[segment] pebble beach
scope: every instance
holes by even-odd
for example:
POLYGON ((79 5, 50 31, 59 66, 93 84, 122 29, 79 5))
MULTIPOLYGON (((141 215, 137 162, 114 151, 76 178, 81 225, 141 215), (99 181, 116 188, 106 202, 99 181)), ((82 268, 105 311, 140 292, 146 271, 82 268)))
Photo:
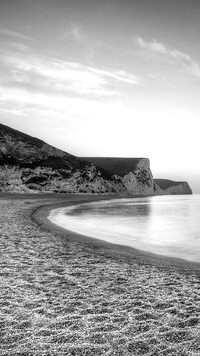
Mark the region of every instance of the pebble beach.
POLYGON ((200 356, 200 264, 162 257, 88 238, 57 227, 46 219, 52 208, 100 199, 109 199, 109 196, 100 197, 89 195, 71 195, 57 196, 49 194, 37 195, 23 195, 1 194, 0 199, 0 338, 0 355, 5 356, 58 356, 65 355, 74 356, 155 355, 200 356))

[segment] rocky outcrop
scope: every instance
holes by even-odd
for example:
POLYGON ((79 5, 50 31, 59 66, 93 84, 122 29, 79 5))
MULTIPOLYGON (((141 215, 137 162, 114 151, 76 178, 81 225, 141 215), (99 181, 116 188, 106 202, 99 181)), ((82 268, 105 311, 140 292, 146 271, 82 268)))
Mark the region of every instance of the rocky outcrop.
POLYGON ((178 182, 170 180, 164 179, 154 179, 154 186, 155 194, 164 195, 177 195, 192 194, 192 191, 188 183, 186 182, 178 182))
POLYGON ((67 193, 79 193, 77 192, 100 193, 113 192, 117 191, 117 186, 111 181, 105 180, 93 166, 86 166, 82 169, 71 172, 67 175, 65 170, 60 171, 52 168, 39 166, 34 168, 28 167, 23 167, 12 165, 0 165, 0 191, 7 192, 44 192, 67 193))
POLYGON ((121 182, 121 189, 131 194, 135 194, 148 195, 154 194, 154 187, 153 176, 150 167, 150 162, 148 158, 121 158, 105 157, 107 158, 99 157, 87 157, 86 159, 95 163, 99 167, 103 169, 114 178, 117 183, 121 182))
POLYGON ((125 187, 129 193, 136 194, 149 195, 154 194, 154 188, 153 177, 152 173, 150 169, 150 160, 145 158, 140 160, 134 169, 133 172, 129 172, 128 174, 123 177, 122 181, 125 187))

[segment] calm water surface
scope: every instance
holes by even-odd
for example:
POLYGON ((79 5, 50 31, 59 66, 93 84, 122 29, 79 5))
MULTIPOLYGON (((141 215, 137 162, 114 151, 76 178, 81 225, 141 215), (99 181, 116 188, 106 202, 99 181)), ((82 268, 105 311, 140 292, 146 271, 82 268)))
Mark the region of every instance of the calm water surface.
POLYGON ((95 202, 64 208, 55 209, 49 214, 49 219, 56 224, 69 230, 95 238, 101 239, 109 242, 133 247, 142 250, 164 255, 182 258, 191 261, 200 262, 200 195, 185 195, 183 196, 165 196, 131 199, 123 199, 95 202))

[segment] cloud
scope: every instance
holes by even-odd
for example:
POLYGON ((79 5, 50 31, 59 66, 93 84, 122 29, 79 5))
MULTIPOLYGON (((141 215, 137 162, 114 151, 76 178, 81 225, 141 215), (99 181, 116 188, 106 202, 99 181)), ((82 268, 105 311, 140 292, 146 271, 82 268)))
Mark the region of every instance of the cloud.
POLYGON ((19 42, 12 42, 8 45, 11 45, 9 46, 15 50, 22 52, 29 52, 31 51, 31 47, 23 43, 19 42))
POLYGON ((64 40, 73 38, 74 39, 79 42, 84 39, 84 35, 83 28, 81 26, 74 24, 70 24, 65 31, 63 31, 61 38, 64 40))
POLYGON ((179 63, 185 70, 191 74, 192 74, 197 77, 200 77, 200 68, 199 63, 194 60, 187 54, 182 52, 175 49, 170 52, 171 57, 175 59, 177 63, 179 63))
POLYGON ((0 56, 0 62, 4 69, 1 73, 6 73, 4 79, 15 86, 22 85, 27 89, 34 89, 40 91, 46 90, 59 92, 70 92, 79 95, 92 95, 98 97, 120 96, 120 83, 124 83, 127 85, 136 85, 141 84, 139 79, 133 75, 124 71, 118 71, 104 70, 74 62, 65 61, 54 58, 46 57, 24 52, 26 53, 15 53, 15 55, 8 53, 2 53, 0 56))
POLYGON ((136 39, 136 44, 142 49, 156 53, 159 55, 163 55, 167 58, 170 63, 171 64, 175 64, 180 66, 180 68, 184 70, 190 74, 196 76, 196 77, 200 77, 200 67, 199 63, 195 60, 188 54, 176 49, 173 49, 164 45, 164 44, 154 39, 151 41, 146 41, 140 37, 138 36, 136 39))
POLYGON ((82 36, 81 35, 81 30, 79 26, 74 26, 71 30, 71 32, 74 36, 76 40, 80 40, 82 36))
POLYGON ((0 28, 0 35, 2 35, 16 38, 22 40, 26 40, 30 41, 31 40, 32 42, 32 38, 23 34, 20 33, 16 31, 6 29, 2 28, 0 28))
MULTIPOLYGON (((0 84, 0 94, 1 100, 0 107, 0 111, 10 114, 21 113, 29 118, 33 116, 34 117, 48 118, 53 117, 55 121, 59 118, 63 118, 67 122, 71 120, 84 120, 84 122, 88 120, 96 120, 94 118, 103 119, 106 115, 111 118, 113 114, 113 120, 119 113, 119 105, 112 102, 101 103, 103 102, 97 102, 91 99, 72 97, 62 95, 58 95, 46 93, 31 92, 26 90, 23 88, 6 88, 0 84)), ((120 115, 122 115, 121 111, 120 115)))
POLYGON ((167 50, 165 46, 160 42, 159 42, 155 39, 149 42, 145 41, 140 37, 138 36, 136 39, 137 44, 142 48, 145 49, 152 51, 154 51, 163 54, 167 54, 168 51, 167 50))
POLYGON ((116 80, 122 82, 130 84, 138 85, 142 84, 141 80, 136 76, 132 75, 134 74, 126 73, 128 72, 122 70, 120 71, 111 71, 101 70, 90 67, 88 67, 90 70, 103 76, 111 78, 116 80))

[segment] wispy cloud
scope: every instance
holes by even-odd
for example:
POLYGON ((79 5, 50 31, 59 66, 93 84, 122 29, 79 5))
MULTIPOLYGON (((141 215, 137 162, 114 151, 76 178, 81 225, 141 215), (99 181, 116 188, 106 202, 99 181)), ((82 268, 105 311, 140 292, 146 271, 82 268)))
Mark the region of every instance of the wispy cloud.
POLYGON ((14 115, 16 113, 20 113, 27 116, 34 114, 39 119, 41 113, 41 119, 45 117, 53 117, 54 119, 62 118, 68 122, 70 119, 75 120, 83 119, 86 120, 92 120, 96 118, 101 119, 105 118, 105 114, 114 119, 117 115, 122 116, 123 113, 120 105, 112 102, 105 102, 107 103, 97 101, 87 98, 82 98, 51 94, 47 93, 30 92, 22 88, 6 88, 0 84, 0 95, 1 99, 0 106, 0 111, 6 113, 14 115))
POLYGON ((72 23, 67 27, 68 28, 64 30, 62 34, 62 39, 66 40, 67 39, 72 39, 78 41, 80 41, 84 39, 84 32, 83 27, 80 26, 76 24, 72 24, 72 23))
POLYGON ((171 50, 170 53, 171 57, 175 59, 177 63, 178 63, 187 71, 195 76, 200 77, 200 67, 198 62, 192 59, 189 55, 178 50, 174 49, 175 50, 171 50))
POLYGON ((139 85, 142 83, 140 79, 136 76, 123 70, 119 71, 109 71, 97 69, 92 67, 88 67, 91 71, 96 73, 105 77, 108 77, 116 80, 122 82, 130 84, 139 85))
POLYGON ((71 33, 72 33, 76 40, 80 40, 82 36, 81 35, 81 28, 78 26, 73 26, 71 29, 71 33))
POLYGON ((148 42, 144 40, 140 37, 138 36, 136 39, 137 44, 142 48, 145 49, 156 52, 163 54, 167 54, 167 48, 160 42, 155 39, 152 39, 154 40, 148 42))
POLYGON ((136 42, 139 47, 147 51, 150 51, 156 53, 161 56, 165 56, 171 64, 175 64, 180 66, 181 69, 183 69, 190 74, 196 76, 196 77, 200 77, 200 67, 199 63, 195 60, 188 54, 176 49, 171 48, 158 41, 155 38, 151 41, 146 41, 139 36, 136 38, 136 42))
POLYGON ((13 38, 13 36, 16 40, 16 38, 20 40, 26 40, 30 41, 31 40, 32 42, 32 38, 26 35, 20 33, 16 31, 10 30, 4 28, 0 28, 0 35, 3 35, 8 37, 8 36, 13 38))
POLYGON ((66 92, 72 92, 79 95, 108 96, 113 96, 120 95, 120 83, 124 83, 128 85, 140 85, 140 79, 131 74, 124 71, 120 71, 104 70, 74 62, 70 62, 52 58, 36 55, 37 54, 19 53, 14 55, 9 53, 2 53, 0 56, 0 61, 3 65, 9 82, 13 82, 14 86, 24 84, 25 88, 31 87, 41 91, 44 90, 51 90, 66 92))

